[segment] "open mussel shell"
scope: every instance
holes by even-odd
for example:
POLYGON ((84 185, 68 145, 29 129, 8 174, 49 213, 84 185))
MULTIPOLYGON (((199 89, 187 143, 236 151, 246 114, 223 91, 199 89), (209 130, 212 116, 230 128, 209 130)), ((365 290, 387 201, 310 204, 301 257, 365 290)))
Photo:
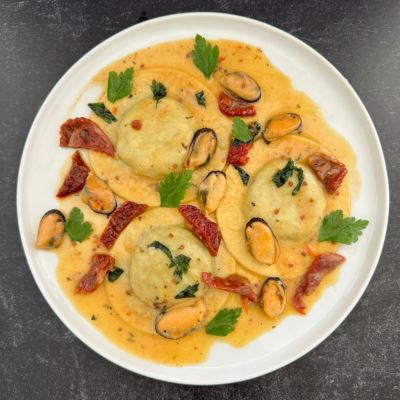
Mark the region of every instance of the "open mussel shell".
POLYGON ((192 299, 181 302, 167 309, 163 309, 156 318, 155 323, 155 329, 158 334, 167 339, 179 339, 198 330, 201 326, 205 318, 206 312, 206 307, 202 298, 192 299))
POLYGON ((222 171, 210 171, 204 179, 200 184, 198 190, 199 201, 203 206, 207 213, 213 213, 218 207, 225 194, 227 182, 226 179, 226 174, 222 171))
POLYGON ((56 209, 51 209, 44 214, 41 219, 39 226, 36 243, 36 247, 44 249, 47 248, 54 248, 58 247, 61 243, 64 234, 65 228, 65 218, 64 214, 60 211, 56 209))
POLYGON ((185 168, 194 170, 196 168, 202 166, 206 164, 210 161, 214 154, 216 150, 217 146, 217 136, 214 130, 209 128, 203 128, 196 131, 194 135, 191 143, 188 150, 187 156, 184 162, 185 168))
POLYGON ((264 282, 261 288, 259 299, 259 304, 262 309, 267 316, 272 319, 275 319, 281 315, 285 308, 286 304, 286 286, 282 280, 278 277, 268 277, 264 282))
POLYGON ((260 87, 256 81, 247 74, 243 72, 237 71, 225 74, 220 80, 221 86, 231 95, 247 102, 255 102, 259 100, 261 96, 261 91, 260 87))
POLYGON ((91 173, 87 177, 84 188, 82 189, 81 196, 81 200, 91 208, 94 212, 107 215, 113 212, 117 205, 115 197, 112 191, 106 183, 100 179, 95 175, 91 173))
POLYGON ((279 244, 272 230, 264 219, 256 217, 251 219, 246 225, 245 232, 245 236, 248 242, 250 251, 254 258, 260 262, 269 265, 276 263, 280 253, 279 244))
POLYGON ((263 137, 266 142, 291 134, 296 133, 300 133, 302 128, 302 121, 301 117, 297 114, 293 113, 285 113, 272 117, 267 123, 266 128, 263 133, 263 137))

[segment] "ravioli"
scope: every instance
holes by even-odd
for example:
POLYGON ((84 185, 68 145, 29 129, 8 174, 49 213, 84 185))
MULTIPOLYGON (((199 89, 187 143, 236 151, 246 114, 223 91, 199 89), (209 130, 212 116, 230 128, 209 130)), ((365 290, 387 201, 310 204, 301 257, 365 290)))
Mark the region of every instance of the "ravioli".
MULTIPOLYGON (((118 122, 110 126, 98 118, 93 117, 107 134, 116 147, 117 153, 115 158, 108 157, 98 152, 90 151, 90 162, 97 175, 107 182, 114 192, 124 199, 154 206, 161 204, 157 190, 159 182, 170 172, 183 171, 183 163, 194 134, 198 129, 205 128, 213 129, 217 136, 217 147, 215 153, 207 164, 194 170, 192 181, 194 188, 186 193, 186 202, 197 196, 195 188, 210 171, 222 169, 225 165, 230 139, 231 122, 219 112, 216 96, 207 87, 191 76, 178 70, 158 68, 137 71, 132 96, 119 102, 118 115, 120 115, 118 122), (162 82, 167 89, 167 96, 158 102, 153 99, 151 85, 153 81, 162 82), (197 104, 196 93, 203 92, 207 101, 206 106, 197 104), (141 129, 134 129, 131 125, 132 121, 140 121, 141 129)), ((106 97, 100 99, 107 104, 106 97)))
POLYGON ((231 253, 239 263, 249 270, 262 275, 278 275, 284 278, 296 278, 304 273, 309 263, 308 259, 301 256, 301 251, 308 238, 316 234, 325 214, 339 208, 347 212, 350 208, 350 196, 346 181, 337 195, 328 197, 320 183, 306 164, 307 157, 316 152, 329 153, 320 144, 296 135, 290 135, 274 141, 268 145, 262 140, 257 140, 249 154, 250 160, 244 169, 251 176, 248 186, 244 185, 237 171, 233 166, 229 166, 226 171, 228 183, 225 196, 217 210, 217 219, 226 245, 231 253), (278 240, 281 254, 276 264, 268 265, 257 261, 251 254, 244 234, 246 223, 253 217, 263 218, 271 228, 278 240), (306 184, 303 184, 298 194, 293 196, 292 191, 296 182, 295 173, 291 180, 293 186, 287 183, 278 189, 272 181, 272 177, 279 169, 283 168, 289 159, 293 159, 304 171, 306 184))
POLYGON ((148 333, 155 333, 154 326, 154 320, 164 306, 170 307, 186 299, 175 299, 175 296, 189 285, 199 283, 199 288, 196 294, 196 298, 203 297, 207 308, 206 321, 210 321, 220 309, 228 297, 228 293, 206 287, 202 282, 201 273, 206 271, 222 277, 232 274, 236 269, 236 264, 233 258, 221 244, 217 258, 212 257, 198 239, 185 226, 184 221, 176 209, 158 208, 142 214, 141 220, 137 219, 132 222, 119 238, 114 247, 112 253, 116 260, 116 264, 125 271, 115 282, 107 281, 106 286, 107 294, 114 309, 121 318, 135 328, 148 333), (163 252, 147 246, 157 240, 167 246, 173 255, 184 254, 191 258, 189 271, 182 276, 182 280, 178 283, 174 282, 173 268, 169 268, 169 261, 163 252))

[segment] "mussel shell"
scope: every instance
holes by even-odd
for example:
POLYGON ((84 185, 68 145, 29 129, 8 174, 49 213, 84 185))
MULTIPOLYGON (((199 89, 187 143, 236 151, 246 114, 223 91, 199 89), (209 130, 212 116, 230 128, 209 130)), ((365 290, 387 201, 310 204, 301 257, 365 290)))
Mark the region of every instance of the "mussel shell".
POLYGON ((266 128, 263 133, 263 137, 266 142, 291 134, 296 133, 300 133, 302 128, 302 121, 301 117, 297 114, 293 113, 285 113, 272 117, 267 123, 266 128))
POLYGON ((202 298, 195 298, 197 299, 192 299, 181 302, 167 309, 161 311, 156 318, 155 323, 155 331, 161 336, 168 339, 179 339, 198 330, 201 326, 205 318, 206 312, 206 307, 202 298))
POLYGON ((36 243, 36 248, 54 248, 58 247, 61 243, 64 234, 65 228, 65 218, 64 214, 60 211, 56 209, 51 209, 44 214, 41 219, 39 225, 36 243))
POLYGON ((95 175, 91 173, 87 178, 85 184, 84 188, 82 189, 81 196, 82 201, 90 207, 94 212, 107 215, 111 213, 116 209, 117 203, 114 195, 112 191, 109 186, 95 175))
POLYGON ((184 163, 185 168, 192 169, 202 166, 208 163, 213 156, 216 150, 217 146, 217 136, 214 130, 210 128, 201 128, 195 132, 191 143, 188 150, 187 156, 184 163))
POLYGON ((276 263, 280 253, 279 244, 272 230, 264 219, 256 217, 248 221, 245 228, 245 236, 249 243, 250 251, 254 258, 260 262, 269 265, 276 263))
POLYGON ((243 100, 247 102, 255 102, 259 100, 261 96, 261 89, 257 82, 247 74, 240 71, 236 71, 225 74, 220 80, 220 85, 231 95, 239 99, 243 100))
POLYGON ((274 319, 280 316, 285 309, 286 303, 286 286, 284 282, 278 277, 268 277, 264 282, 261 288, 259 299, 259 303, 264 312, 269 318, 274 319))
POLYGON ((206 176, 200 184, 198 190, 199 201, 203 206, 208 213, 213 213, 217 209, 220 202, 223 198, 226 190, 226 174, 222 171, 210 171, 206 176))

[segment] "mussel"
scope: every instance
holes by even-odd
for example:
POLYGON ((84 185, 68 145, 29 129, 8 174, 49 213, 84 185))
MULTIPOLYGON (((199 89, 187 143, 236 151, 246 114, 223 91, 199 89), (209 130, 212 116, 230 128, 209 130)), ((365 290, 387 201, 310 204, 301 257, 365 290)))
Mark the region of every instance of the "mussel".
POLYGON ((156 317, 155 324, 155 329, 158 334, 168 339, 179 339, 199 329, 204 320, 206 313, 206 307, 202 298, 201 298, 184 301, 167 309, 162 310, 160 314, 156 317))
POLYGON ((115 197, 113 193, 107 184, 95 175, 90 173, 87 178, 83 189, 81 193, 81 200, 91 208, 94 212, 107 215, 113 212, 117 205, 115 197))
POLYGON ((272 117, 267 123, 266 128, 262 134, 265 141, 269 142, 268 141, 276 139, 292 133, 300 133, 302 128, 302 121, 301 117, 297 114, 293 113, 285 113, 272 117))
POLYGON ((191 143, 189 147, 188 152, 184 164, 185 168, 192 169, 202 166, 208 163, 214 154, 216 150, 217 146, 217 136, 214 130, 209 128, 203 128, 196 131, 194 135, 191 143))
POLYGON ((206 176, 199 186, 198 191, 199 201, 203 206, 207 213, 213 213, 217 209, 220 202, 223 198, 226 190, 226 174, 222 171, 210 171, 206 176))
POLYGON ((250 251, 254 258, 260 262, 270 265, 275 263, 279 256, 280 251, 278 242, 274 234, 269 226, 264 219, 256 217, 251 219, 246 225, 245 232, 245 236, 249 244, 250 251))
POLYGON ((282 280, 278 277, 268 277, 263 283, 259 297, 259 304, 263 311, 269 318, 274 319, 278 317, 283 311, 286 305, 286 286, 282 280))
POLYGON ((221 86, 230 94, 235 97, 248 102, 255 102, 259 100, 261 96, 261 91, 260 87, 254 79, 247 74, 243 72, 236 71, 225 74, 220 80, 221 86))
POLYGON ((51 209, 44 214, 41 219, 39 226, 36 243, 36 248, 54 248, 58 247, 61 243, 64 234, 65 228, 65 218, 64 214, 60 211, 56 209, 51 209))

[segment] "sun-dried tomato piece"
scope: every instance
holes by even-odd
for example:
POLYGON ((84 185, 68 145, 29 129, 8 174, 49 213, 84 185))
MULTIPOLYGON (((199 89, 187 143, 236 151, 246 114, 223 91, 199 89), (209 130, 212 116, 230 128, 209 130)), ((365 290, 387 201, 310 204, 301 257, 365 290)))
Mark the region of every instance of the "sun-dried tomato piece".
POLYGON ((230 96, 224 92, 221 92, 218 100, 219 104, 219 108, 222 113, 227 116, 251 116, 256 115, 256 109, 254 105, 245 102, 245 101, 234 98, 230 96))
POLYGON ((227 161, 232 165, 237 166, 242 166, 246 165, 249 160, 248 153, 252 146, 252 142, 248 142, 250 143, 232 143, 229 150, 228 155, 227 161))
POLYGON ((311 167, 316 174, 318 178, 324 185, 328 193, 335 193, 342 183, 343 180, 347 173, 347 169, 345 165, 339 161, 334 159, 327 155, 320 153, 316 153, 311 155, 308 159, 308 161, 311 167))
POLYGON ((202 213, 200 209, 192 205, 181 205, 178 209, 181 214, 189 224, 196 235, 202 240, 209 250, 209 251, 212 256, 216 256, 218 253, 218 251, 222 237, 221 233, 217 224, 209 219, 202 213))
POLYGON ((115 264, 115 260, 112 256, 105 254, 94 254, 91 259, 89 271, 81 278, 76 287, 75 290, 76 293, 83 293, 83 294, 92 292, 97 289, 100 284, 102 283, 107 272, 113 269, 115 264))
POLYGON ((57 193, 57 197, 64 197, 71 194, 79 192, 83 188, 85 184, 86 179, 90 171, 89 167, 85 164, 78 150, 72 155, 72 164, 62 184, 57 193))
POLYGON ((296 290, 293 301, 295 307, 298 312, 305 314, 306 307, 302 297, 311 295, 317 288, 324 277, 345 261, 345 257, 335 253, 326 253, 316 256, 305 275, 296 290))
POLYGON ((251 302, 256 303, 258 299, 257 294, 253 290, 250 281, 245 277, 241 276, 237 274, 232 274, 224 278, 214 276, 210 273, 204 272, 202 274, 202 280, 206 285, 216 289, 232 292, 239 294, 244 298, 251 302))
POLYGON ((108 223, 103 232, 100 238, 100 240, 107 248, 111 248, 121 233, 132 220, 141 214, 149 207, 145 204, 138 204, 133 202, 127 201, 120 206, 112 213, 108 223))
POLYGON ((89 149, 104 153, 113 157, 115 153, 115 150, 113 145, 109 138, 97 124, 88 118, 80 117, 81 118, 68 119, 60 128, 60 147, 67 147, 89 149))

